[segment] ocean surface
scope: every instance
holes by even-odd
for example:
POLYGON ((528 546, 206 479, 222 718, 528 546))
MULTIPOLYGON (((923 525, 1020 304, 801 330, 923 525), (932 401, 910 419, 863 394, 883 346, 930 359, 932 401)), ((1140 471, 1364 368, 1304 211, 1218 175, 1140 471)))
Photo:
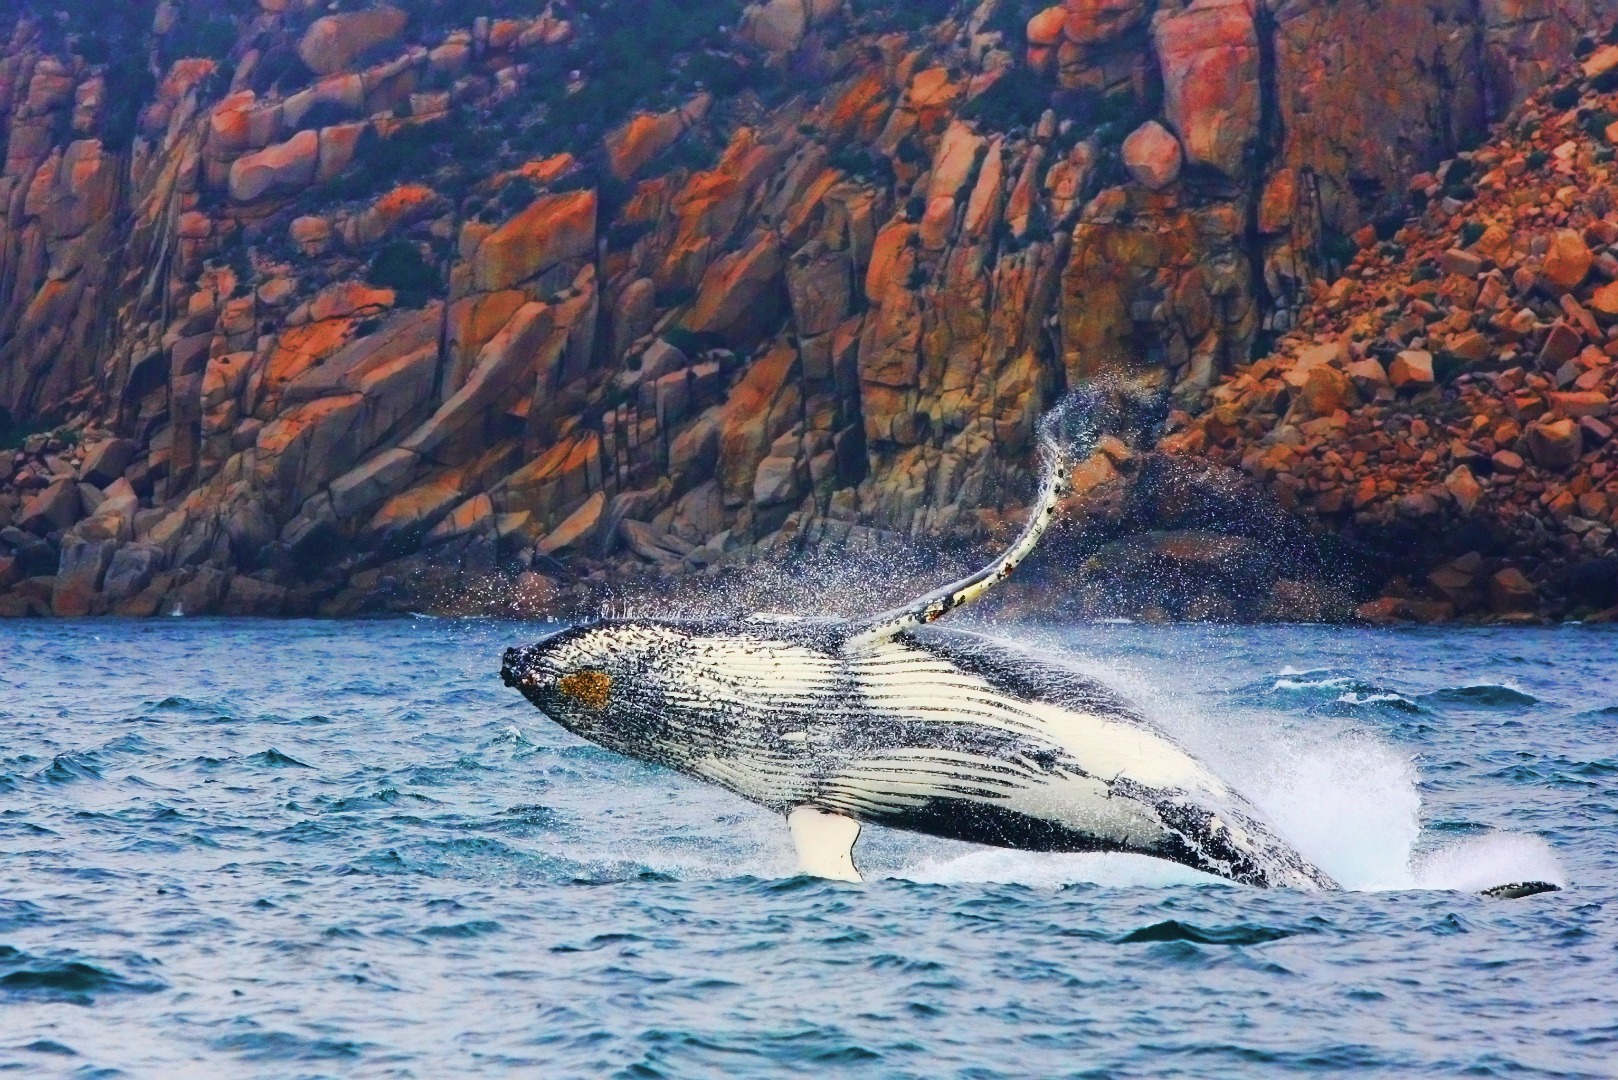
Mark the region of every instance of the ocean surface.
POLYGON ((1101 625, 1000 631, 1062 651, 1120 687, 1266 810, 1285 836, 1350 888, 1315 896, 1232 887, 1142 858, 1006 853, 868 829, 857 854, 871 882, 857 887, 795 878, 783 822, 724 793, 581 744, 499 682, 501 651, 544 634, 545 625, 427 620, 287 623, 175 620, 0 624, 0 1069, 31 1077, 736 1077, 788 1075, 901 1077, 1618 1076, 1618 634, 1604 628, 1388 630, 1101 625), (1517 901, 1484 900, 1476 890, 1526 877, 1558 880, 1566 891, 1517 901))

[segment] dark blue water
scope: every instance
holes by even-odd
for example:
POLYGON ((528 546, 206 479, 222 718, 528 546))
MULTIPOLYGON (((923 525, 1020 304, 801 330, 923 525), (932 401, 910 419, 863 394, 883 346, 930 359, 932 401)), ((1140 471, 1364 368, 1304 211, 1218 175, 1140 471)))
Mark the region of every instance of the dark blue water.
POLYGON ((489 623, 254 624, 176 619, 149 623, 0 625, 0 1065, 29 1076, 754 1076, 796 1073, 893 1077, 1373 1075, 1614 1076, 1618 1063, 1618 635, 1596 629, 1410 631, 1083 627, 1052 635, 1133 694, 1263 806, 1289 838, 1356 891, 1320 896, 1235 889, 1139 859, 1002 853, 869 831, 858 855, 874 882, 854 887, 793 878, 782 823, 727 796, 578 743, 499 684, 500 650, 540 629, 489 623), (1487 901, 1469 891, 1525 876, 1566 880, 1566 892, 1519 901, 1487 901))

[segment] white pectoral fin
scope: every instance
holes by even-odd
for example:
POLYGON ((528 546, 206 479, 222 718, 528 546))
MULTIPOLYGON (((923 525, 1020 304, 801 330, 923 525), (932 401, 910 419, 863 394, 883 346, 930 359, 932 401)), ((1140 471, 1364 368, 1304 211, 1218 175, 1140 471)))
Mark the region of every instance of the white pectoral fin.
POLYGON ((1070 470, 1073 464, 1072 458, 1048 431, 1042 431, 1041 438, 1045 459, 1043 480, 1039 498, 1022 533, 1012 546, 996 560, 976 573, 919 598, 904 606, 871 617, 855 625, 844 646, 856 652, 876 646, 911 628, 931 624, 951 612, 975 602, 1012 574, 1036 547, 1053 522, 1058 505, 1071 488, 1070 470))
POLYGON ((798 869, 800 873, 832 880, 858 882, 862 879, 853 862, 853 848, 861 830, 861 824, 855 819, 801 805, 788 815, 788 822, 798 857, 798 869))

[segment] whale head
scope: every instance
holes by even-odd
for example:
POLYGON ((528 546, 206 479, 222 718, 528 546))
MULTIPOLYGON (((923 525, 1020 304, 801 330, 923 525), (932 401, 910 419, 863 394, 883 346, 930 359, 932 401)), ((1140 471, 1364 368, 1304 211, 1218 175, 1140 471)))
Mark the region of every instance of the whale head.
POLYGON ((555 722, 576 735, 627 756, 652 761, 665 761, 674 742, 669 738, 670 690, 679 676, 678 655, 687 635, 671 625, 647 622, 606 621, 565 629, 530 646, 508 649, 501 674, 506 685, 516 689, 555 722))

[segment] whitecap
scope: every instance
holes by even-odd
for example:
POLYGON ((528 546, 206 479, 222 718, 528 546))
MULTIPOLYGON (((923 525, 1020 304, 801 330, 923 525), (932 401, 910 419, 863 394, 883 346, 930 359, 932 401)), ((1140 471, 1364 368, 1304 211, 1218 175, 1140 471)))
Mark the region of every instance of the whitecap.
POLYGON ((1422 854, 1413 864, 1413 880, 1417 888, 1477 892, 1503 885, 1532 881, 1544 881, 1565 888, 1569 880, 1550 844, 1538 836, 1518 833, 1494 832, 1451 843, 1422 854))

